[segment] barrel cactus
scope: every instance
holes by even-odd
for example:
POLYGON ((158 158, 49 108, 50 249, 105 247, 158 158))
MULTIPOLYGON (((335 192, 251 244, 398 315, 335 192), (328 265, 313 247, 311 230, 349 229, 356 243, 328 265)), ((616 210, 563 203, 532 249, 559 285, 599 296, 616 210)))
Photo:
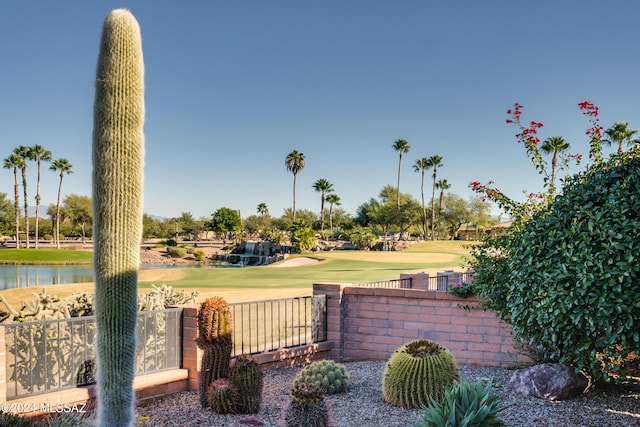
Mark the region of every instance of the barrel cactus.
POLYGON ((305 383, 311 383, 322 389, 328 395, 345 392, 348 388, 349 378, 348 372, 343 364, 336 363, 332 360, 324 360, 314 362, 301 370, 294 380, 294 384, 305 383))
POLYGON ((447 390, 453 386, 459 379, 459 373, 457 365, 451 353, 439 344, 428 340, 420 339, 408 343, 397 349, 390 358, 383 374, 382 388, 385 401, 392 405, 407 408, 420 408, 430 406, 432 397, 437 402, 442 400, 447 390))
POLYGON ((207 395, 208 402, 213 411, 219 414, 231 414, 236 413, 236 410, 238 402, 238 391, 234 384, 225 378, 219 378, 212 382, 208 388, 207 395))
POLYGON ((257 363, 254 359, 246 355, 242 355, 237 357, 229 376, 230 381, 238 389, 238 404, 236 409, 236 413, 243 414, 254 414, 258 413, 260 407, 262 396, 263 376, 257 363))
POLYGON ((143 130, 144 116, 144 69, 140 29, 137 21, 128 10, 120 9, 111 12, 104 21, 96 73, 92 156, 93 222, 94 251, 93 255, 95 294, 95 314, 97 327, 98 385, 98 424, 102 426, 129 426, 133 421, 135 360, 137 305, 137 279, 139 263, 140 243, 142 236, 144 140, 143 130))
POLYGON ((204 352, 201 362, 199 381, 200 400, 203 408, 207 406, 207 391, 210 384, 216 379, 228 377, 232 348, 232 316, 228 305, 225 300, 219 297, 213 297, 205 300, 201 305, 197 316, 198 332, 197 344, 204 352))
POLYGON ((330 420, 330 416, 327 404, 324 399, 325 394, 323 390, 313 384, 307 383, 300 383, 293 386, 290 396, 289 404, 285 407, 282 427, 326 427, 331 425, 330 420))

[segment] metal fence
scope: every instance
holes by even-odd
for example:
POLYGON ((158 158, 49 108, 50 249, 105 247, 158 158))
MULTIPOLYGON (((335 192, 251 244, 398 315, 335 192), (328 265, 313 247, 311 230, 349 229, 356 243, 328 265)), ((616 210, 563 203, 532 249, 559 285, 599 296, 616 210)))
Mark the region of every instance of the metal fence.
MULTIPOLYGON (((94 383, 96 374, 96 329, 95 316, 17 323, 5 325, 7 388, 7 399, 14 399, 29 395, 45 393, 94 383)), ((137 342, 135 366, 137 375, 179 368, 181 363, 181 311, 181 307, 162 310, 139 312, 137 323, 137 342)))
POLYGON ((381 281, 362 283, 358 284, 354 284, 354 286, 361 287, 386 288, 412 288, 412 278, 403 278, 401 279, 396 279, 381 281))
POLYGON ((233 318, 234 330, 232 355, 253 354, 271 351, 289 347, 304 345, 327 340, 326 295, 311 296, 229 304, 233 318))
POLYGON ((429 282, 428 289, 433 290, 446 291, 453 286, 457 285, 468 284, 472 283, 473 279, 473 272, 444 272, 436 274, 438 275, 429 277, 429 282))

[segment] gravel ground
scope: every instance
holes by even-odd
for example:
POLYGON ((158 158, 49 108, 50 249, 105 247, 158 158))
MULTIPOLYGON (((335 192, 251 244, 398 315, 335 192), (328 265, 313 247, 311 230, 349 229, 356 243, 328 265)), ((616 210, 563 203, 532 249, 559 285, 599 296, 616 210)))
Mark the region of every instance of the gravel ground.
MULTIPOLYGON (((549 402, 534 398, 509 393, 505 387, 513 371, 505 369, 478 367, 461 367, 461 377, 474 382, 480 380, 493 382, 495 392, 507 408, 500 417, 508 426, 521 427, 547 426, 552 427, 615 427, 640 426, 640 383, 612 386, 567 401, 549 402)), ((396 408, 384 403, 381 391, 381 380, 386 361, 345 363, 350 376, 350 386, 347 394, 327 396, 335 427, 413 427, 420 421, 420 411, 396 408)), ((169 426, 247 426, 240 421, 247 416, 237 415, 221 415, 200 408, 197 392, 181 392, 147 406, 138 408, 137 415, 150 417, 143 425, 156 427, 169 426)), ((286 403, 291 384, 299 368, 281 368, 265 372, 262 407, 257 417, 268 427, 278 427, 282 408, 286 403)))

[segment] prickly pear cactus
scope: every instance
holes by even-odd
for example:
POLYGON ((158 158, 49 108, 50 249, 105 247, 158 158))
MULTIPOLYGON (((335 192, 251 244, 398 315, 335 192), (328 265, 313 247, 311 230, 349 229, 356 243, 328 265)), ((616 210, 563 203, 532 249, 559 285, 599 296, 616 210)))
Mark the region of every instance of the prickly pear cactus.
POLYGON ((324 360, 314 362, 300 371, 294 380, 294 384, 305 383, 310 383, 315 385, 323 390, 328 395, 345 392, 348 388, 349 380, 348 372, 343 364, 336 363, 332 360, 324 360))
POLYGON ((386 402, 392 405, 407 408, 420 408, 429 406, 432 398, 437 401, 441 401, 447 390, 453 386, 455 382, 459 380, 459 373, 456 362, 449 351, 436 342, 421 339, 407 343, 396 350, 390 358, 383 374, 383 395, 386 402))
POLYGON ((143 133, 144 113, 144 70, 140 29, 137 21, 128 10, 118 9, 110 13, 104 22, 100 44, 95 86, 94 117, 92 161, 93 165, 93 212, 95 307, 97 327, 98 383, 98 424, 102 426, 130 426, 134 419, 133 407, 134 397, 133 389, 137 306, 137 275, 139 263, 139 246, 142 235, 144 139, 143 133))

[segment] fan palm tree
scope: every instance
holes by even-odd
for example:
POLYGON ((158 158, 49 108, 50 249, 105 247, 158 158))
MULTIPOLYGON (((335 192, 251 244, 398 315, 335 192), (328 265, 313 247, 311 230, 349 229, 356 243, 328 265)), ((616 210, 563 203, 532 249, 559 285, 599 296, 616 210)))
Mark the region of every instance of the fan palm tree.
POLYGON ((60 205, 61 191, 63 178, 66 172, 67 175, 72 173, 72 166, 66 158, 61 158, 53 161, 49 169, 53 171, 59 171, 59 184, 58 188, 56 209, 55 218, 55 237, 57 248, 60 249, 59 231, 60 229, 60 205))
POLYGON ((325 197, 326 193, 331 193, 333 190, 333 185, 327 180, 323 178, 319 178, 313 185, 314 190, 321 193, 321 231, 325 230, 324 229, 324 223, 325 215, 324 209, 325 197))
POLYGON ((451 188, 451 184, 446 180, 448 179, 439 179, 436 184, 436 188, 440 190, 439 201, 438 214, 440 214, 441 213, 444 202, 444 194, 445 190, 451 188))
POLYGON ((40 189, 40 177, 41 165, 42 161, 51 161, 51 151, 47 150, 42 146, 37 144, 29 148, 30 150, 30 159, 36 161, 37 165, 37 183, 35 201, 36 201, 35 218, 35 248, 38 248, 39 234, 39 209, 41 200, 40 189))
POLYGON ((397 139, 392 146, 393 149, 399 153, 399 157, 397 183, 397 205, 398 211, 400 208, 400 179, 401 165, 403 154, 409 151, 410 147, 407 141, 403 139, 397 139))
POLYGON ((440 190, 438 209, 438 221, 442 220, 441 219, 440 217, 441 215, 444 202, 444 196, 445 190, 451 188, 451 184, 445 179, 441 179, 436 182, 436 188, 440 190))
POLYGON ((433 174, 432 203, 431 210, 432 208, 432 237, 431 235, 432 240, 435 240, 435 227, 436 221, 435 200, 436 180, 438 167, 444 166, 442 163, 442 157, 438 155, 434 155, 429 158, 428 157, 429 167, 433 169, 433 174))
POLYGON ((296 179, 297 175, 305 166, 305 162, 306 160, 304 154, 294 149, 292 152, 288 154, 285 160, 285 165, 287 170, 293 174, 293 206, 292 210, 293 222, 295 222, 296 210, 296 179))
POLYGON ((552 155, 551 168, 551 173, 549 179, 549 192, 552 198, 555 196, 555 182, 557 170, 557 163, 559 154, 565 152, 570 148, 570 144, 561 137, 550 137, 543 142, 540 148, 543 153, 552 155))
POLYGON ((20 146, 14 149, 14 153, 21 157, 23 161, 20 167, 21 171, 23 191, 24 203, 25 237, 25 247, 29 249, 29 223, 28 208, 27 185, 27 160, 31 160, 31 152, 29 147, 25 146, 20 146))
POLYGON ((423 226, 424 237, 426 240, 428 236, 427 221, 426 208, 424 196, 424 181, 425 171, 430 168, 430 164, 428 158, 424 157, 416 160, 413 166, 414 172, 421 172, 421 199, 423 216, 422 220, 423 226))
POLYGON ((3 161, 3 167, 7 169, 13 169, 14 179, 14 198, 15 220, 15 226, 16 248, 20 248, 19 231, 20 208, 19 199, 19 192, 18 171, 19 167, 21 169, 24 163, 24 159, 16 153, 13 153, 3 161))
POLYGON ((333 205, 337 206, 341 205, 341 201, 340 197, 336 194, 335 193, 331 193, 326 196, 326 200, 329 204, 329 219, 331 232, 333 233, 333 225, 332 221, 333 213, 333 205))
POLYGON ((623 149, 623 144, 625 143, 630 146, 633 145, 638 144, 640 140, 634 138, 638 131, 634 130, 628 129, 628 122, 616 122, 613 126, 605 131, 605 133, 609 138, 602 140, 609 145, 618 144, 618 154, 622 153, 623 149))
POLYGON ((268 208, 266 203, 262 202, 263 203, 258 204, 257 209, 257 213, 258 213, 264 218, 268 213, 268 208))

